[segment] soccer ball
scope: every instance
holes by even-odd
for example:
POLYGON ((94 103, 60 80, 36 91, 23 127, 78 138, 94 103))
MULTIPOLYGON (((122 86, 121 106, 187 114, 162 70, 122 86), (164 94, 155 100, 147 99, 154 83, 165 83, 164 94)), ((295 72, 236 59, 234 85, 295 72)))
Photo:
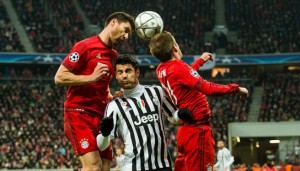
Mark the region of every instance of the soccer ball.
POLYGON ((163 28, 163 21, 159 14, 153 11, 144 11, 137 16, 135 20, 135 25, 137 36, 145 40, 149 40, 156 34, 162 32, 163 28))

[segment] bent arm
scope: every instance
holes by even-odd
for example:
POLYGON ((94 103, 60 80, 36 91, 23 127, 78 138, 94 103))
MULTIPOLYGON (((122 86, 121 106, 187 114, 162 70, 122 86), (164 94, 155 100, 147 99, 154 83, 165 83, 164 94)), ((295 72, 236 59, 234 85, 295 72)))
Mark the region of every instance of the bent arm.
POLYGON ((69 71, 64 65, 60 65, 60 66, 55 76, 54 80, 56 85, 71 86, 75 86, 89 84, 93 82, 90 75, 76 75, 69 71))

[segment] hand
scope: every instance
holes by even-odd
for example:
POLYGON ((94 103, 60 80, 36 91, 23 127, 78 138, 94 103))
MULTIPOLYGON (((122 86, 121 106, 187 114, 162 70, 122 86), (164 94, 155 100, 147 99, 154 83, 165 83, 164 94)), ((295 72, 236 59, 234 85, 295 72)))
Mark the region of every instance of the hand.
POLYGON ((123 95, 123 91, 121 90, 119 91, 115 91, 113 95, 112 94, 113 98, 114 99, 120 97, 124 96, 123 95))
POLYGON ((247 89, 243 87, 239 87, 239 91, 238 94, 239 94, 241 99, 246 99, 244 98, 248 97, 248 90, 247 89))
POLYGON ((209 60, 213 61, 213 55, 211 53, 205 52, 201 55, 201 57, 199 58, 203 59, 204 62, 207 62, 209 60))
POLYGON ((106 137, 110 134, 112 130, 114 125, 113 124, 113 115, 110 116, 102 119, 102 120, 100 124, 100 130, 103 136, 106 137))
POLYGON ((180 120, 188 121, 192 121, 193 119, 193 118, 192 114, 190 110, 186 108, 182 108, 184 109, 179 109, 178 114, 178 118, 182 119, 180 120))
POLYGON ((98 62, 96 67, 94 69, 93 73, 91 75, 92 82, 97 82, 99 80, 105 75, 109 76, 109 70, 107 65, 105 64, 101 64, 103 63, 98 62))

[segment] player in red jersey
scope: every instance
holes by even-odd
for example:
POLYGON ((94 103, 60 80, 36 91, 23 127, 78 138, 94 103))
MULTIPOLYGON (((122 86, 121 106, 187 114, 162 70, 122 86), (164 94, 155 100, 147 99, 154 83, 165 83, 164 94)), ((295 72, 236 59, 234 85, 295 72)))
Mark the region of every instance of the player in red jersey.
POLYGON ((212 129, 210 125, 211 113, 206 96, 207 95, 213 96, 234 93, 240 94, 243 98, 248 96, 248 91, 245 87, 240 87, 236 84, 231 84, 225 85, 212 83, 205 80, 200 76, 196 70, 206 61, 211 58, 211 53, 203 53, 200 59, 198 59, 191 67, 183 61, 181 59, 183 55, 174 37, 168 32, 164 32, 155 35, 150 41, 149 46, 151 54, 153 55, 162 62, 157 68, 156 72, 157 76, 165 91, 177 106, 180 109, 187 108, 193 113, 193 121, 188 122, 182 121, 182 122, 178 129, 177 140, 178 155, 175 161, 175 171, 207 171, 213 169, 215 155, 214 148, 215 144, 212 133, 212 129))
POLYGON ((64 130, 67 137, 71 143, 76 156, 78 156, 82 164, 82 170, 110 170, 110 166, 112 158, 112 149, 111 147, 107 150, 100 153, 97 146, 95 137, 99 134, 99 124, 103 116, 107 103, 112 99, 112 95, 110 94, 109 85, 115 73, 113 66, 118 54, 115 48, 118 44, 128 39, 129 35, 134 29, 134 18, 128 14, 123 12, 117 12, 110 15, 106 20, 104 29, 98 35, 90 37, 75 44, 60 66, 55 76, 55 84, 60 85, 69 86, 64 105, 64 130))

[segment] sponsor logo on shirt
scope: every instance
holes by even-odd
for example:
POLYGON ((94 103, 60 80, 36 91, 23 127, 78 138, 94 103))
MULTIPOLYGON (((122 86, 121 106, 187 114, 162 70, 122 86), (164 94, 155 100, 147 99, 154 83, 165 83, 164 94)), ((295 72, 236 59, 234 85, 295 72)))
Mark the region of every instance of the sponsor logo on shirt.
POLYGON ((147 114, 149 115, 143 116, 137 115, 137 121, 134 121, 134 124, 137 126, 139 126, 143 124, 153 123, 158 122, 159 118, 158 114, 157 113, 153 113, 151 114, 147 114))
POLYGON ((200 77, 200 76, 197 71, 192 69, 190 72, 193 77, 200 77))
POLYGON ((72 62, 77 62, 79 59, 79 54, 77 52, 73 52, 69 54, 69 60, 72 62))

